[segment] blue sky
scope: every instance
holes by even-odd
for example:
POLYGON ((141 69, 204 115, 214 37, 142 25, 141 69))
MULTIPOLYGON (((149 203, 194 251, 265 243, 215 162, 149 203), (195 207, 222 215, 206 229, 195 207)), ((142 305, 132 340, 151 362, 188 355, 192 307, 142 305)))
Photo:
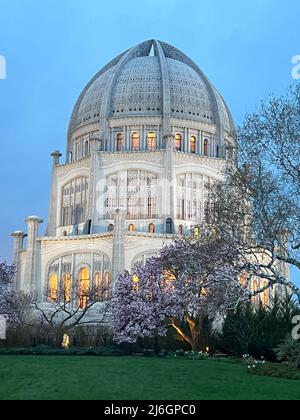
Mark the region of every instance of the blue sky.
POLYGON ((99 69, 120 52, 146 39, 155 38, 171 43, 181 49, 199 64, 226 99, 237 124, 241 123, 246 113, 253 111, 260 101, 271 93, 281 94, 291 83, 292 56, 300 54, 300 37, 299 28, 300 0, 163 0, 134 0, 105 2, 97 0, 0 0, 0 55, 5 56, 7 64, 7 80, 0 80, 0 126, 1 158, 0 173, 1 191, 0 222, 0 259, 11 260, 11 240, 9 236, 14 229, 25 229, 24 218, 32 214, 47 218, 51 169, 50 153, 55 149, 65 150, 67 125, 75 100, 84 86, 99 69))

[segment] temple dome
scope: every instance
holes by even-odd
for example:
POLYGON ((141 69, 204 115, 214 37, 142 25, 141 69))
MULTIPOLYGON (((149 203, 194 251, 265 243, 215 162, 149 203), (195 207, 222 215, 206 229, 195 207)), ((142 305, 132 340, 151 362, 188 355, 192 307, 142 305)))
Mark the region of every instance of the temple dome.
POLYGON ((223 98, 204 74, 194 62, 174 47, 159 41, 149 40, 127 51, 116 58, 101 70, 89 83, 80 96, 73 111, 69 129, 69 137, 80 128, 96 124, 101 124, 108 119, 135 116, 163 116, 169 113, 171 118, 178 118, 219 125, 225 130, 232 133, 235 129, 231 114, 223 98))

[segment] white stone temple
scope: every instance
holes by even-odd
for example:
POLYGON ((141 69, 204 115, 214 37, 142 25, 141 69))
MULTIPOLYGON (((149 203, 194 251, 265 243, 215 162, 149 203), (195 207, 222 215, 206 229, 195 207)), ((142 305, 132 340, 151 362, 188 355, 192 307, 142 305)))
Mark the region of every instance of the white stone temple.
POLYGON ((44 237, 39 234, 40 217, 32 216, 27 219, 28 232, 14 231, 14 262, 17 271, 16 280, 17 288, 25 292, 43 291, 46 298, 54 300, 60 284, 67 281, 72 283, 71 287, 74 291, 82 281, 90 285, 101 282, 111 286, 117 273, 154 254, 177 235, 187 233, 203 220, 206 196, 211 182, 219 178, 226 162, 235 158, 236 134, 234 123, 225 101, 206 76, 192 60, 179 50, 163 42, 150 40, 128 50, 111 61, 90 81, 81 94, 74 108, 69 126, 65 163, 60 162, 61 152, 52 152, 53 164, 48 225, 44 237))

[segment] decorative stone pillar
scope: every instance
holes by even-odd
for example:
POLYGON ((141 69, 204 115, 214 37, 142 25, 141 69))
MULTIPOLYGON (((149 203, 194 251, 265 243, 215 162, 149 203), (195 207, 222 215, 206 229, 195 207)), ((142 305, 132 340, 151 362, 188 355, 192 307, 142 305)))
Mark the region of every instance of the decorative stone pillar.
POLYGON ((60 151, 55 151, 51 154, 52 160, 52 169, 51 188, 50 203, 49 210, 48 225, 46 231, 46 236, 54 237, 56 236, 57 220, 57 198, 58 200, 57 193, 57 171, 56 169, 60 162, 60 158, 62 155, 60 151))
POLYGON ((37 290, 37 268, 38 246, 37 240, 38 234, 38 229, 40 224, 43 223, 43 220, 36 216, 31 216, 25 220, 28 226, 28 234, 27 247, 26 258, 25 273, 24 284, 25 292, 33 292, 37 290))
POLYGON ((114 215, 114 227, 113 242, 112 265, 112 279, 113 283, 116 280, 117 276, 120 272, 124 271, 125 267, 125 236, 126 228, 125 226, 126 210, 122 209, 117 209, 114 215))
POLYGON ((20 231, 16 231, 10 235, 14 238, 13 251, 13 263, 15 267, 15 272, 14 285, 15 289, 19 291, 20 289, 21 284, 20 271, 20 262, 21 264, 20 257, 20 252, 23 248, 23 241, 26 236, 27 236, 24 232, 20 231))
POLYGON ((164 206, 163 212, 164 216, 164 231, 166 227, 166 221, 170 218, 174 221, 175 210, 174 205, 174 188, 173 181, 174 183, 173 174, 173 163, 174 141, 174 135, 170 133, 164 136, 165 147, 164 156, 164 170, 165 168, 164 175, 164 188, 162 200, 163 200, 164 206))

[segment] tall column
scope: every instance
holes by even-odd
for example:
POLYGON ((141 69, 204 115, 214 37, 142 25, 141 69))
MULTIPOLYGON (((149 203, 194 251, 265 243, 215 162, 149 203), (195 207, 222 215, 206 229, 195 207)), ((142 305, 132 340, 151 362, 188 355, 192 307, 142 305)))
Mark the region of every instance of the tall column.
POLYGON ((166 222, 169 217, 174 221, 175 212, 174 203, 173 166, 174 139, 174 134, 169 134, 164 137, 165 144, 164 159, 164 167, 165 171, 164 175, 165 181, 164 179, 163 197, 162 197, 164 209, 163 208, 164 221, 164 225, 166 228, 166 222))
POLYGON ((13 251, 13 264, 15 267, 15 272, 14 285, 15 289, 19 291, 21 289, 20 266, 21 261, 20 260, 20 252, 23 248, 23 241, 26 236, 27 236, 24 232, 20 231, 15 232, 10 235, 14 238, 13 251))
POLYGON ((51 154, 52 160, 52 167, 51 190, 50 203, 49 210, 48 225, 46 231, 46 236, 52 237, 56 236, 57 220, 57 198, 58 200, 57 193, 57 173, 56 169, 59 164, 60 158, 63 155, 58 151, 56 151, 51 154))
POLYGON ((24 284, 25 292, 32 292, 36 291, 37 287, 37 263, 38 245, 37 241, 39 225, 44 221, 36 216, 32 216, 25 220, 28 226, 28 234, 27 247, 26 258, 25 273, 24 284))
POLYGON ((114 227, 113 242, 112 265, 112 281, 114 282, 116 279, 118 274, 125 270, 125 230, 126 232, 125 224, 126 210, 122 209, 117 209, 114 215, 114 227))

